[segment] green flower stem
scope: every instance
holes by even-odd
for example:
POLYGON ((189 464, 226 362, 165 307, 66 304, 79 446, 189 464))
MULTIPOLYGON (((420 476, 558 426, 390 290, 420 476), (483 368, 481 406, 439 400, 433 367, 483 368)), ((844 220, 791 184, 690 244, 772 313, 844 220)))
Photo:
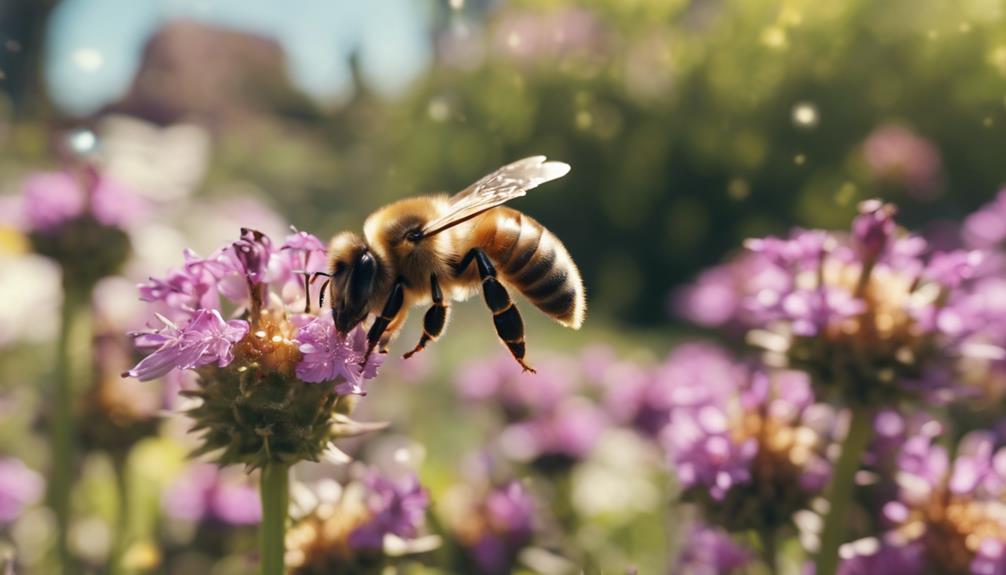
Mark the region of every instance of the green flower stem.
POLYGON ((285 533, 289 499, 289 467, 283 464, 273 462, 262 468, 260 493, 262 504, 262 519, 260 533, 261 575, 284 575, 285 533))
POLYGON ((778 561, 777 539, 775 531, 769 528, 759 531, 760 549, 763 562, 767 570, 770 575, 775 575, 779 574, 778 561))
POLYGON ((113 467, 118 495, 116 513, 116 520, 111 551, 108 563, 108 572, 112 575, 124 573, 122 562, 125 552, 128 547, 130 510, 129 473, 127 457, 113 456, 113 467))
POLYGON ((852 409, 852 417, 847 435, 842 446, 841 454, 834 470, 828 493, 829 509, 825 520, 816 562, 816 575, 835 575, 839 564, 838 549, 847 537, 847 525, 854 485, 854 479, 864 453, 871 439, 873 430, 873 410, 860 407, 852 409))
POLYGON ((61 326, 57 355, 57 371, 52 400, 52 418, 50 424, 52 455, 49 499, 57 520, 57 551, 64 575, 76 574, 68 544, 68 531, 70 520, 71 489, 73 484, 75 454, 73 412, 75 390, 87 387, 93 374, 91 367, 92 339, 90 292, 66 284, 64 288, 64 301, 61 317, 61 326))

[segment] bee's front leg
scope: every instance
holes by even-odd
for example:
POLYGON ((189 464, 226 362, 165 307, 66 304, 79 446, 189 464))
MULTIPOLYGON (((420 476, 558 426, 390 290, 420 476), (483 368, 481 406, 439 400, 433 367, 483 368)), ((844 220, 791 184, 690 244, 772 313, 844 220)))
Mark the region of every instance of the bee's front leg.
POLYGON ((363 367, 380 341, 387 328, 400 312, 403 306, 404 300, 404 287, 402 279, 400 277, 393 286, 380 315, 375 320, 368 332, 367 337, 368 346, 360 365, 363 367))

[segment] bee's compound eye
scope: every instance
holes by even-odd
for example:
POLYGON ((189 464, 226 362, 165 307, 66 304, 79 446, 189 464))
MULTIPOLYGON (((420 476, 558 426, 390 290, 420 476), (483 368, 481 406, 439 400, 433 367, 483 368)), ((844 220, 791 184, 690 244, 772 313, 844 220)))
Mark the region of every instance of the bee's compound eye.
POLYGON ((413 242, 417 242, 422 239, 423 235, 421 229, 414 229, 407 232, 406 237, 409 241, 413 242))

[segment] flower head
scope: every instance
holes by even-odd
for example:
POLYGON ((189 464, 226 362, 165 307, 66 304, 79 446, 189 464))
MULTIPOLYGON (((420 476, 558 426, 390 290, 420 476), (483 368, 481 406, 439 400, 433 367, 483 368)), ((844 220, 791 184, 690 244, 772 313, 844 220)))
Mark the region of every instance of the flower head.
POLYGON ((24 184, 23 222, 29 231, 41 233, 55 233, 64 225, 74 220, 90 217, 101 225, 123 228, 142 218, 146 211, 146 206, 142 200, 119 183, 90 169, 76 175, 69 172, 40 173, 29 177, 24 184))
POLYGON ((660 434, 661 441, 685 490, 686 497, 701 504, 709 519, 730 529, 775 529, 789 521, 793 513, 806 507, 811 499, 822 490, 830 477, 831 465, 824 452, 832 442, 836 419, 833 411, 826 406, 815 403, 808 379, 799 372, 768 372, 737 365, 721 385, 709 390, 700 364, 691 364, 695 377, 678 379, 678 393, 670 408, 669 421, 660 434))
POLYGON ((126 227, 141 218, 146 209, 144 203, 136 196, 92 167, 86 167, 78 173, 62 172, 38 174, 28 178, 24 186, 22 222, 36 252, 57 261, 64 269, 64 277, 72 278, 73 285, 91 286, 101 278, 116 273, 126 261, 131 249, 126 227))
POLYGON ((975 432, 964 437, 958 447, 956 456, 952 460, 945 447, 937 444, 930 435, 913 436, 906 443, 898 460, 900 471, 897 477, 899 489, 897 499, 883 506, 883 514, 891 529, 886 539, 915 548, 929 570, 936 572, 974 574, 1001 573, 1006 566, 1006 507, 1003 497, 1006 493, 1006 448, 997 449, 993 435, 983 432, 975 432))
POLYGON ((367 490, 366 503, 369 513, 368 519, 349 534, 349 544, 360 551, 373 551, 382 549, 385 535, 391 534, 404 538, 414 537, 423 524, 429 501, 428 493, 419 483, 418 479, 412 475, 393 481, 383 476, 375 470, 370 470, 364 478, 363 482, 367 490))
POLYGON ((900 397, 947 398, 955 389, 952 376, 974 341, 983 341, 991 330, 988 298, 976 296, 978 273, 985 256, 977 251, 931 252, 922 238, 898 231, 893 220, 894 208, 876 201, 864 202, 849 234, 798 230, 786 238, 769 237, 747 241, 749 253, 740 260, 751 274, 747 282, 736 285, 743 305, 735 311, 738 324, 749 328, 748 341, 765 350, 765 359, 770 365, 793 367, 807 371, 817 383, 855 403, 886 403, 900 397))
POLYGON ((140 286, 141 297, 169 316, 158 315, 161 326, 135 333, 135 346, 152 352, 124 375, 146 380, 159 378, 175 370, 193 370, 199 375, 198 387, 182 392, 202 402, 188 413, 197 420, 196 429, 203 432, 201 452, 220 450, 221 463, 240 462, 255 468, 275 459, 288 464, 304 459, 318 460, 340 432, 333 420, 336 410, 349 406, 339 398, 351 394, 363 394, 363 381, 375 377, 380 360, 377 356, 361 366, 367 344, 361 327, 346 335, 335 333, 329 313, 318 316, 287 308, 289 289, 302 290, 295 299, 308 301, 307 284, 294 280, 290 258, 296 249, 315 249, 321 241, 302 232, 278 249, 264 233, 244 229, 240 240, 204 258, 187 251, 184 266, 171 270, 165 279, 153 279, 140 286), (225 320, 225 314, 236 319, 225 320))
POLYGON ((903 126, 888 124, 876 128, 863 143, 863 155, 871 175, 878 181, 906 188, 912 194, 921 199, 932 198, 939 190, 942 168, 939 151, 932 142, 903 126))
POLYGON ((391 562, 400 556, 432 550, 440 542, 437 538, 420 536, 429 502, 428 494, 415 477, 410 475, 394 480, 370 469, 365 471, 362 478, 340 485, 330 481, 320 483, 310 490, 310 500, 304 504, 287 536, 287 565, 293 575, 326 574, 338 569, 353 572, 357 569, 373 569, 391 562))
POLYGON ((520 482, 512 481, 499 486, 488 488, 477 494, 468 489, 459 492, 458 504, 449 518, 453 534, 465 551, 466 559, 471 563, 473 571, 490 575, 500 575, 512 572, 519 552, 530 543, 534 525, 534 503, 530 495, 520 482))

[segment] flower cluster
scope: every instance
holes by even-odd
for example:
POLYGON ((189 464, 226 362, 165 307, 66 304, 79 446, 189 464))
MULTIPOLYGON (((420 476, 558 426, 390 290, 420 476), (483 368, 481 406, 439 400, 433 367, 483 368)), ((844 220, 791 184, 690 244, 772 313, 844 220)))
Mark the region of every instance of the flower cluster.
POLYGON ((871 175, 878 181, 906 188, 908 192, 920 199, 929 199, 939 192, 942 168, 939 151, 931 141, 920 136, 904 126, 890 124, 881 126, 874 130, 863 143, 863 156, 871 175))
POLYGON ((726 364, 723 355, 707 350, 698 361, 688 355, 674 354, 664 368, 675 375, 662 383, 672 395, 668 422, 659 435, 688 498, 701 504, 708 519, 731 530, 754 529, 762 532, 774 530, 788 523, 795 512, 807 507, 811 499, 821 491, 830 477, 831 465, 825 453, 833 441, 837 420, 835 412, 828 406, 815 403, 809 382, 804 374, 790 371, 769 372, 737 364, 726 364))
POLYGON ((429 502, 429 495, 413 474, 394 480, 369 468, 360 479, 343 486, 330 481, 321 483, 308 492, 300 491, 300 497, 312 500, 299 503, 302 514, 287 535, 287 566, 294 575, 324 574, 337 571, 354 572, 379 572, 381 566, 396 557, 431 550, 439 543, 439 539, 420 536, 429 502))
POLYGON ((883 547, 897 547, 901 557, 919 557, 918 569, 901 571, 907 573, 941 572, 980 575, 1006 573, 1006 449, 997 449, 994 435, 986 432, 974 432, 964 437, 957 448, 956 456, 952 458, 945 447, 936 443, 936 438, 928 434, 914 436, 906 442, 898 459, 898 498, 883 506, 883 514, 890 526, 890 531, 884 539, 883 547))
POLYGON ((886 403, 905 396, 945 398, 960 358, 975 352, 989 327, 986 311, 987 298, 975 297, 975 282, 985 255, 977 251, 932 252, 921 237, 901 232, 895 224, 893 207, 878 201, 864 202, 849 234, 816 231, 796 231, 787 238, 769 237, 747 241, 749 252, 739 260, 737 273, 746 274, 735 309, 738 323, 753 328, 747 339, 765 350, 765 363, 804 369, 818 383, 838 392, 853 404, 886 403))
POLYGON ((115 273, 125 262, 130 252, 130 242, 126 230, 127 226, 141 218, 146 209, 145 203, 121 185, 99 173, 93 166, 87 166, 75 173, 69 171, 37 174, 28 178, 24 185, 23 204, 21 222, 36 252, 56 260, 64 267, 66 282, 91 287, 98 279, 115 273))
POLYGON ((511 358, 500 356, 496 361, 471 363, 461 370, 457 383, 460 395, 469 402, 481 402, 490 401, 500 409, 507 424, 500 436, 500 446, 509 458, 545 468, 565 468, 589 455, 609 422, 606 414, 582 393, 585 383, 576 363, 558 358, 541 362, 536 375, 524 373, 511 358))
POLYGON ((200 376, 197 388, 182 393, 202 401, 189 412, 203 436, 199 453, 219 451, 220 463, 242 463, 254 468, 275 460, 289 465, 301 460, 318 460, 330 446, 338 428, 332 425, 334 413, 347 404, 339 399, 351 394, 364 395, 363 382, 374 377, 381 357, 377 353, 364 363, 366 343, 361 327, 348 334, 338 333, 329 314, 310 314, 310 284, 305 278, 325 265, 324 245, 315 237, 300 231, 292 234, 278 247, 261 232, 243 229, 239 240, 204 258, 188 251, 183 265, 162 278, 153 278, 140 286, 141 299, 150 302, 161 326, 134 333, 136 347, 153 351, 125 374, 143 380, 158 378, 174 370, 193 370, 200 376))
MULTIPOLYGON (((966 302, 985 318, 987 326, 983 334, 986 354, 972 354, 967 361, 964 381, 977 390, 981 404, 970 406, 983 408, 987 412, 1000 404, 1006 395, 1006 341, 1006 259, 1006 189, 1002 189, 993 200, 965 220, 962 230, 962 242, 971 249, 983 250, 985 257, 982 266, 982 272, 966 302)), ((998 417, 998 413, 991 413, 992 417, 998 417)))
POLYGON ((483 573, 490 575, 512 573, 519 552, 530 543, 534 524, 534 503, 530 495, 520 482, 511 481, 480 494, 473 493, 470 489, 455 493, 458 500, 449 519, 454 537, 464 549, 468 564, 465 571, 483 573))

